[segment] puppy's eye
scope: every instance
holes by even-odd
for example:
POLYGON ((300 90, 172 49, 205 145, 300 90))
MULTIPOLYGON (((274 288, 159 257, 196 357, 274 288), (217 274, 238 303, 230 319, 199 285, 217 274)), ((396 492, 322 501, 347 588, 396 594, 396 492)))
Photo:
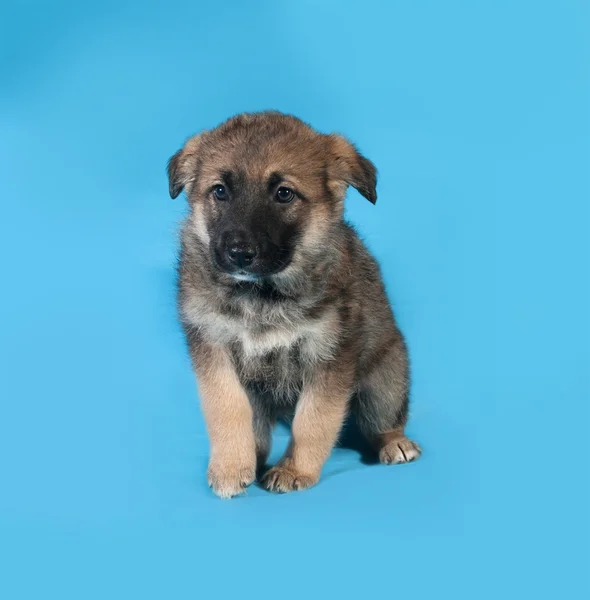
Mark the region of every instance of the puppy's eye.
POLYGON ((222 185, 216 185, 213 189, 213 193, 214 197, 218 200, 227 200, 228 196, 226 188, 222 185))
POLYGON ((280 203, 288 203, 292 201, 295 195, 293 191, 289 188, 285 187, 279 187, 276 193, 276 201, 280 203))

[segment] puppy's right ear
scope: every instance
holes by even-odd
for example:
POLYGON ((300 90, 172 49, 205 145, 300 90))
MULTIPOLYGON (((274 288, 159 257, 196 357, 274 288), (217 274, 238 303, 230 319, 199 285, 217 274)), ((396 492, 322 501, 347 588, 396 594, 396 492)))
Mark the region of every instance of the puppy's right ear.
POLYGON ((181 173, 181 165, 183 150, 183 148, 177 152, 169 159, 167 168, 169 184, 169 193, 171 198, 174 199, 180 194, 185 185, 181 173))
MULTIPOLYGON (((168 162, 167 168, 169 184, 169 193, 172 199, 175 199, 184 189, 189 187, 194 182, 196 165, 196 159, 200 136, 195 136, 187 141, 184 147, 173 155, 168 162)), ((187 193, 191 190, 187 188, 187 193)))

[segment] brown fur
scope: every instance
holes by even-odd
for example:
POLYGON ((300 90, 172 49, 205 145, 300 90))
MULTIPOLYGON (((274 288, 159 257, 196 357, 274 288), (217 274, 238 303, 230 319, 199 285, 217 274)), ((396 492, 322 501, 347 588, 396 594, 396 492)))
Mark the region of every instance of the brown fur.
POLYGON ((240 383, 229 355, 220 347, 200 345, 197 350, 198 355, 195 366, 197 372, 202 406, 211 442, 211 455, 208 473, 208 481, 221 497, 231 497, 241 492, 254 480, 256 467, 255 439, 252 427, 252 409, 247 395, 240 383))
POLYGON ((254 478, 255 468, 264 465, 270 446, 271 429, 277 418, 293 417, 292 439, 285 457, 261 479, 267 489, 284 492, 315 485, 347 414, 352 410, 362 430, 386 464, 417 459, 421 450, 403 434, 408 408, 409 368, 404 338, 395 324, 377 265, 351 227, 342 220, 346 186, 352 185, 371 202, 376 202, 376 172, 374 166, 341 136, 319 134, 295 117, 269 112, 236 116, 211 131, 192 138, 169 162, 170 196, 175 197, 185 189, 191 210, 183 228, 179 273, 179 302, 181 315, 199 384, 211 445, 209 481, 216 493, 224 498, 240 493, 254 478), (240 272, 228 268, 223 240, 237 228, 256 251, 257 270, 240 272), (286 206, 276 202, 277 186, 296 190, 296 198, 286 206), (222 181, 231 196, 222 202, 212 192, 222 181))

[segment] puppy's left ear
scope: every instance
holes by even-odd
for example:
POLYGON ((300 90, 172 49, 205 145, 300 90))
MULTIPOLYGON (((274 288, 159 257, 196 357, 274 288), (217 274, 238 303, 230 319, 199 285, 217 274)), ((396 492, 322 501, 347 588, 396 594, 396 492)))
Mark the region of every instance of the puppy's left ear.
POLYGON ((173 155, 168 162, 167 168, 169 184, 169 194, 173 200, 186 188, 188 194, 190 191, 190 187, 194 181, 196 164, 196 158, 198 150, 200 136, 194 136, 187 141, 184 147, 173 155))
POLYGON ((350 185, 356 188, 358 192, 375 205, 377 198, 376 186, 377 180, 377 170, 373 163, 358 152, 355 146, 345 138, 339 135, 332 134, 328 136, 331 156, 329 171, 329 176, 336 184, 336 191, 344 195, 346 186, 350 185))

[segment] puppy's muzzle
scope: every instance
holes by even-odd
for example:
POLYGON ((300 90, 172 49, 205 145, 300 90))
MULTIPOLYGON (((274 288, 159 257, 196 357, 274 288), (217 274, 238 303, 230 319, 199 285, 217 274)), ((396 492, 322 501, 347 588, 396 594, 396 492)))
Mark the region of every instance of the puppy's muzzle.
POLYGON ((214 259, 221 270, 239 279, 245 276, 249 278, 265 277, 270 276, 284 269, 290 261, 290 252, 288 247, 280 247, 270 241, 267 235, 254 236, 249 232, 241 230, 229 230, 221 235, 213 249, 214 259))

